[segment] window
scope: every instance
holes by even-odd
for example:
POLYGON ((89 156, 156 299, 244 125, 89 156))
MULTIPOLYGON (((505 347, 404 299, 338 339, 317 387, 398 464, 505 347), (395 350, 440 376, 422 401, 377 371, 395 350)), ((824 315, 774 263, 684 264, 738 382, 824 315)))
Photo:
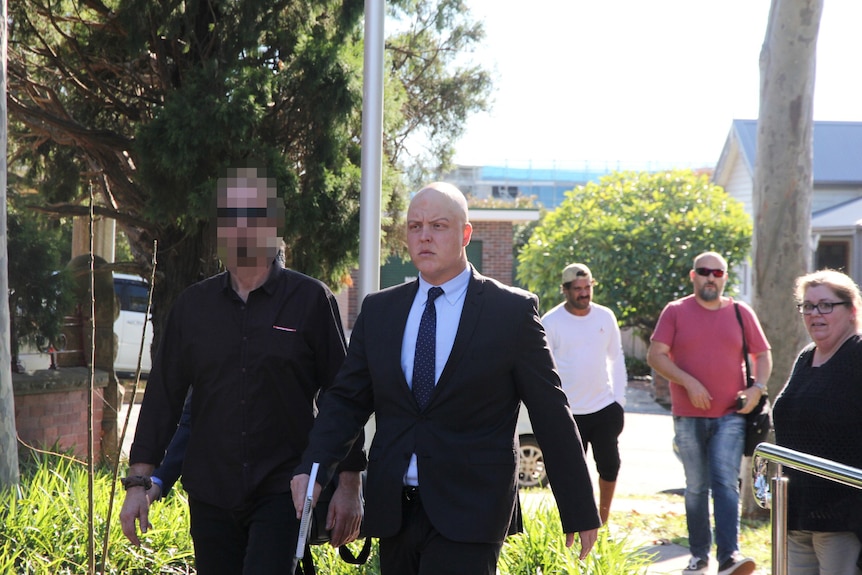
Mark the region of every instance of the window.
POLYGON ((815 259, 815 269, 821 269, 828 268, 844 272, 849 274, 849 256, 850 248, 849 241, 845 240, 821 240, 818 244, 815 259))

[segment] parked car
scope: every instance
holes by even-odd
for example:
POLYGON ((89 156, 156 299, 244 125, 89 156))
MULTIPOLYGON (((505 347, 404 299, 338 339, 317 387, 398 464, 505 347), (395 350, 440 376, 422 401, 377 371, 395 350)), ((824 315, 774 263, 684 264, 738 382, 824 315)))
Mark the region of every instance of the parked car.
POLYGON ((142 374, 148 374, 151 368, 151 347, 153 336, 151 317, 146 316, 147 308, 149 287, 146 281, 139 276, 126 274, 114 273, 114 290, 120 305, 120 312, 114 324, 114 331, 117 337, 117 355, 114 365, 115 371, 120 375, 134 375, 136 371, 142 336, 144 341, 141 369, 142 374), (147 328, 144 333, 144 324, 147 328))
POLYGON ((520 488, 539 487, 544 487, 548 485, 548 479, 544 464, 542 451, 533 433, 527 409, 522 405, 520 410, 515 432, 518 434, 520 447, 519 452, 519 465, 518 482, 520 488))

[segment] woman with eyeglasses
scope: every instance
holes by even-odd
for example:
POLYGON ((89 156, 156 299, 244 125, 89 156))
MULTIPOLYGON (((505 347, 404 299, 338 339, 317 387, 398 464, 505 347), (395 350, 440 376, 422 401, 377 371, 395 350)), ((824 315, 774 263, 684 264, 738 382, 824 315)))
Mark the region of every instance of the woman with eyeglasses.
MULTIPOLYGON (((788 381, 774 403, 773 418, 777 444, 792 449, 862 469, 862 338, 859 333, 862 310, 862 296, 858 287, 850 277, 835 270, 822 270, 798 278, 795 289, 798 309, 812 342, 800 352, 788 381)), ((788 469, 788 574, 793 575, 860 575, 862 562, 862 491, 799 471, 788 469)))

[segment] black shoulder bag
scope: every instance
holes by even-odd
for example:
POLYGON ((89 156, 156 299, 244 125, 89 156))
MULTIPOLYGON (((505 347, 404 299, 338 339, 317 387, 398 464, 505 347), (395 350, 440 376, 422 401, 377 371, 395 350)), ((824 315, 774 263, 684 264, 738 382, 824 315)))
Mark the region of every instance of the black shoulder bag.
MULTIPOLYGON (((746 415, 746 424, 744 450, 744 456, 752 456, 757 445, 765 441, 772 426, 770 405, 767 395, 764 391, 760 397, 758 405, 746 415)), ((744 360, 747 388, 753 387, 755 380, 751 373, 748 350, 745 335, 745 330, 739 309, 738 304, 734 303, 736 316, 742 330, 742 348, 744 360)))

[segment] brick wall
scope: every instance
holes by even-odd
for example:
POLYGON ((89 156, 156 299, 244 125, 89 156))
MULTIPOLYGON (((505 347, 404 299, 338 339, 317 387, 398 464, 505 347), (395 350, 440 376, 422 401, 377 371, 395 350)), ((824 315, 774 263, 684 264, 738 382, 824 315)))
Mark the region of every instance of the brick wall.
MULTIPOLYGON (((16 374, 12 379, 15 392, 15 420, 18 436, 25 444, 40 448, 50 448, 56 445, 61 451, 70 450, 83 459, 87 456, 88 428, 88 396, 89 379, 86 368, 64 368, 44 375, 37 371, 32 376, 20 377, 16 374)), ((104 388, 108 381, 105 373, 98 374, 93 403, 94 452, 97 459, 101 457, 101 432, 104 413, 104 388)))
POLYGON ((507 285, 512 285, 514 265, 513 250, 513 232, 512 221, 479 221, 473 223, 473 241, 482 241, 482 274, 495 279, 507 285))

